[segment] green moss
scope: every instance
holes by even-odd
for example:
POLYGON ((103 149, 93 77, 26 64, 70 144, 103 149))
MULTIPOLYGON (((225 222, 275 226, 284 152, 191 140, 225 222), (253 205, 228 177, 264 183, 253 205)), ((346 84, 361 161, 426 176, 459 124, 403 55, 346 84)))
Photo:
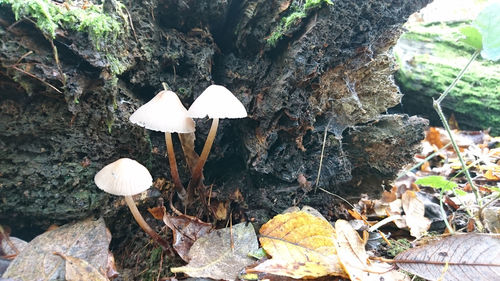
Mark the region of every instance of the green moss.
POLYGON ((101 5, 90 4, 84 9, 80 7, 68 5, 69 6, 57 5, 49 0, 0 0, 0 4, 10 4, 17 20, 25 17, 32 18, 35 22, 38 28, 51 38, 55 37, 56 28, 65 28, 71 30, 79 31, 88 33, 91 40, 95 43, 102 39, 115 38, 122 32, 122 24, 112 16, 104 13, 101 5))
MULTIPOLYGON (((427 96, 430 103, 432 98, 437 98, 452 82, 471 56, 474 50, 460 41, 459 28, 468 24, 467 22, 449 24, 415 25, 408 26, 409 32, 402 36, 402 40, 408 40, 402 45, 408 45, 419 52, 413 53, 411 58, 407 56, 405 61, 405 53, 396 48, 396 55, 400 69, 395 76, 403 93, 427 96)), ((500 100, 498 96, 500 89, 500 69, 497 64, 479 58, 471 66, 449 95, 442 103, 442 107, 464 117, 459 120, 467 127, 491 128, 494 134, 500 133, 500 100)))
MULTIPOLYGON (((47 38, 55 38, 57 28, 80 32, 85 32, 97 51, 103 51, 108 62, 112 73, 119 74, 125 71, 126 67, 117 57, 112 49, 107 46, 114 44, 119 36, 128 28, 127 21, 123 16, 121 11, 117 11, 118 16, 107 14, 103 11, 103 6, 90 3, 84 7, 78 6, 73 1, 66 1, 66 5, 58 5, 49 0, 0 0, 0 4, 7 4, 11 6, 17 20, 24 18, 29 18, 33 20, 38 28, 42 31, 47 38)), ((124 5, 119 3, 119 10, 124 5)))
POLYGON ((311 11, 321 7, 324 3, 332 5, 334 3, 330 0, 307 0, 302 4, 292 3, 290 6, 288 15, 282 18, 280 22, 269 36, 267 40, 268 45, 272 47, 276 46, 277 43, 288 30, 294 25, 302 19, 307 17, 311 11))
POLYGON ((392 258, 404 251, 409 249, 411 247, 411 243, 406 239, 401 239, 395 240, 391 239, 391 246, 388 246, 388 248, 387 252, 388 256, 392 258))

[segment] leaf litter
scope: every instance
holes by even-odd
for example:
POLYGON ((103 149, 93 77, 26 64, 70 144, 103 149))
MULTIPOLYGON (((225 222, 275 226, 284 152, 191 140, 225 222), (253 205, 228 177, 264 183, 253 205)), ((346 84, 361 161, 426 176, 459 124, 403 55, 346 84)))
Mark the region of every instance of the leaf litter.
POLYGON ((64 260, 59 256, 53 254, 56 252, 64 256, 83 260, 94 268, 100 268, 107 269, 109 255, 108 248, 111 238, 102 218, 97 220, 86 220, 73 224, 65 225, 53 230, 48 231, 38 236, 28 243, 11 263, 2 277, 22 281, 42 280, 46 281, 51 280, 65 280, 67 268, 64 260))

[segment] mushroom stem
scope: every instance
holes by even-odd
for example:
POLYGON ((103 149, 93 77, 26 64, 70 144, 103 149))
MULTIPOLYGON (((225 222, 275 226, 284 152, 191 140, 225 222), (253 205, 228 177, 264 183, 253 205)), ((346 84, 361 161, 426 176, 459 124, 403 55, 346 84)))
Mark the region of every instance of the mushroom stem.
POLYGON ((178 171, 175 156, 171 134, 170 132, 165 132, 165 138, 170 169, 175 188, 181 199, 184 203, 184 201, 186 197, 186 191, 184 187, 181 182, 178 171))
POLYGON ((212 124, 205 143, 201 154, 192 173, 192 177, 189 183, 188 188, 188 194, 192 194, 194 192, 194 188, 197 188, 200 184, 202 176, 202 170, 205 163, 207 159, 216 135, 217 130, 219 121, 219 118, 213 118, 212 124))
POLYGON ((168 242, 161 238, 159 234, 154 231, 147 223, 142 216, 137 208, 133 199, 132 196, 123 196, 125 197, 125 201, 127 204, 132 214, 136 221, 143 230, 148 234, 159 244, 165 249, 169 249, 170 248, 168 242))

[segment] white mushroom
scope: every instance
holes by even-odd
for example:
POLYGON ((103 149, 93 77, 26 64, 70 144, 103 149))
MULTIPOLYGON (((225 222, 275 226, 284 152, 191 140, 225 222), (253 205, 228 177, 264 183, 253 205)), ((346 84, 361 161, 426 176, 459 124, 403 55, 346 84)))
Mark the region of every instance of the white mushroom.
POLYGON ((217 131, 219 120, 221 118, 243 118, 248 116, 245 108, 241 102, 226 88, 224 86, 216 85, 211 85, 194 101, 188 111, 188 116, 194 118, 203 118, 207 116, 213 119, 212 124, 205 143, 202 152, 194 169, 192 174, 192 178, 188 186, 188 192, 192 192, 193 189, 199 186, 201 179, 203 167, 207 159, 217 131))
POLYGON ((132 196, 140 193, 150 188, 153 182, 152 177, 147 169, 142 165, 136 161, 128 158, 122 158, 110 164, 109 164, 103 168, 95 175, 94 180, 95 184, 102 190, 111 194, 125 197, 125 201, 133 215, 139 226, 164 248, 169 248, 168 243, 163 239, 149 226, 140 213, 136 206, 132 196))
POLYGON ((151 130, 164 132, 171 173, 176 189, 182 199, 185 197, 185 190, 181 182, 178 172, 172 141, 171 133, 190 133, 195 131, 195 125, 193 120, 187 116, 187 111, 175 93, 171 91, 163 90, 147 103, 138 108, 130 117, 131 122, 151 130))

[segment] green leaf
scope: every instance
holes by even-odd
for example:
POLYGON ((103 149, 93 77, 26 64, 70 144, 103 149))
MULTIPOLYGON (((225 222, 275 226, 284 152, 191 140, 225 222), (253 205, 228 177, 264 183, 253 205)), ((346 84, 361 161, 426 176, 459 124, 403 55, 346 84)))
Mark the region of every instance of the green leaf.
POLYGON ((481 53, 482 57, 490 60, 497 61, 500 57, 500 3, 492 3, 484 8, 477 17, 473 24, 481 34, 483 39, 482 42, 483 49, 481 53))
POLYGON ((426 176, 428 177, 421 178, 416 181, 415 180, 415 184, 419 185, 432 187, 437 189, 450 190, 458 186, 458 184, 454 182, 446 180, 444 177, 440 176, 426 176))
POLYGON ((481 34, 475 27, 471 26, 468 26, 460 28, 460 31, 465 37, 462 41, 467 44, 478 50, 482 50, 482 38, 481 34))
POLYGON ((456 195, 460 196, 464 196, 468 194, 468 193, 460 189, 456 189, 455 191, 456 195))

